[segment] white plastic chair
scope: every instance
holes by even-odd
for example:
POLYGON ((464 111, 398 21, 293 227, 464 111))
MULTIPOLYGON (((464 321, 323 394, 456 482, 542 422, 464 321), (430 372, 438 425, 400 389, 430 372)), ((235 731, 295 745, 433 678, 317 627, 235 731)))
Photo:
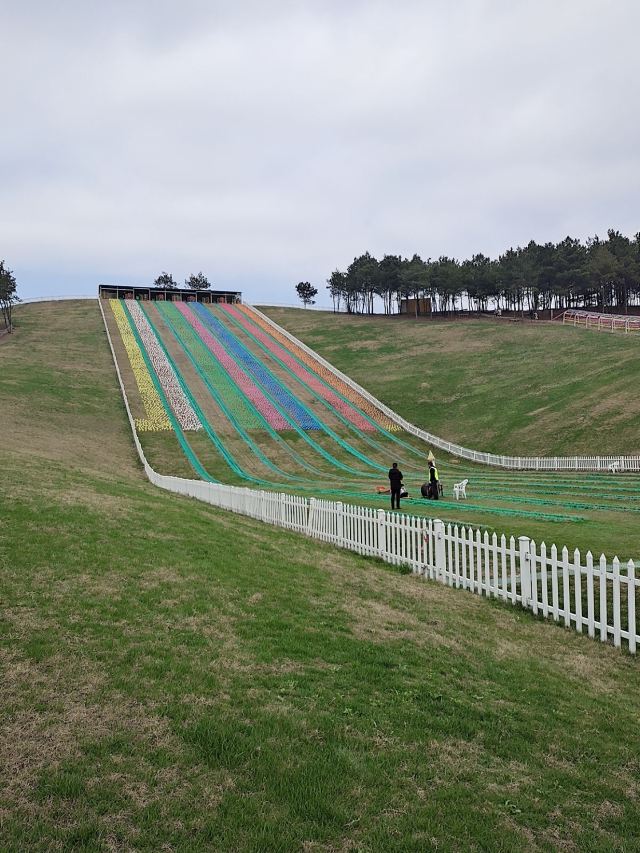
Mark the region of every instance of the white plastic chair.
POLYGON ((465 479, 459 483, 455 483, 453 486, 453 490, 455 499, 458 500, 461 498, 466 498, 466 487, 469 481, 468 479, 465 479))
POLYGON ((620 461, 615 461, 609 465, 608 468, 608 472, 613 473, 618 473, 620 469, 621 465, 620 466, 620 461))

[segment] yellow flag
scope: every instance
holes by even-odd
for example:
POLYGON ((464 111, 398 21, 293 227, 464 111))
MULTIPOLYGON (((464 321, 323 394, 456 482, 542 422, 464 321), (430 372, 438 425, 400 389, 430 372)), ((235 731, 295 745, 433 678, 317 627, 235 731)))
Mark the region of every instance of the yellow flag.
POLYGON ((428 461, 435 461, 435 456, 434 456, 432 451, 430 449, 428 456, 428 461))

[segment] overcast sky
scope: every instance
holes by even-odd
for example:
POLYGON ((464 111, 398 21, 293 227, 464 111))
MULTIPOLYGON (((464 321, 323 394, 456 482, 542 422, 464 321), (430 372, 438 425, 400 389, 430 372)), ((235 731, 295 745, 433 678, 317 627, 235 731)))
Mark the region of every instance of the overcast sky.
POLYGON ((60 0, 56 3, 0 0, 0 72, 3 80, 0 143, 0 255, 16 273, 21 296, 95 292, 99 282, 150 283, 164 269, 181 281, 191 272, 204 271, 215 286, 242 289, 248 301, 293 303, 296 282, 308 279, 321 289, 333 268, 345 268, 358 253, 468 257, 480 251, 493 257, 512 245, 605 233, 612 226, 631 236, 640 231, 640 0, 369 0, 163 2, 159 0, 60 0))

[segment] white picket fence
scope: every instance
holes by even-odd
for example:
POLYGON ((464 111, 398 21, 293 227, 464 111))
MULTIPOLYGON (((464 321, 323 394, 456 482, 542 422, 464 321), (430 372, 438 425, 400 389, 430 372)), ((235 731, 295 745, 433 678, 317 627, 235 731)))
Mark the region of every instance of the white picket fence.
POLYGON ((523 536, 509 538, 467 527, 448 524, 438 520, 318 499, 160 475, 144 462, 150 480, 161 488, 183 495, 368 556, 375 557, 397 566, 406 566, 415 574, 458 588, 517 605, 569 627, 620 647, 623 641, 630 652, 635 654, 640 637, 636 622, 636 602, 640 594, 640 582, 633 560, 622 566, 616 557, 610 565, 603 554, 596 563, 589 551, 584 560, 578 550, 571 555, 565 547, 560 553, 554 544, 548 549, 523 536))
POLYGON ((543 543, 538 550, 535 542, 526 537, 502 537, 468 527, 446 524, 439 520, 319 499, 162 475, 149 466, 138 437, 101 303, 99 303, 136 449, 148 479, 158 487, 365 555, 378 558, 397 566, 407 566, 414 574, 478 594, 500 599, 563 623, 569 627, 620 647, 624 641, 630 652, 635 654, 639 638, 636 623, 636 603, 640 587, 632 559, 623 568, 616 557, 610 565, 603 554, 595 565, 591 552, 583 560, 578 549, 571 556, 565 547, 560 553, 554 544, 549 550, 543 543))
POLYGON ((612 463, 617 463, 618 471, 640 472, 640 456, 603 455, 560 457, 529 457, 501 455, 473 450, 443 439, 408 422, 313 350, 254 306, 250 306, 264 321, 321 363, 325 367, 406 431, 429 444, 455 456, 478 463, 510 469, 546 471, 544 470, 567 471, 606 471, 612 463))

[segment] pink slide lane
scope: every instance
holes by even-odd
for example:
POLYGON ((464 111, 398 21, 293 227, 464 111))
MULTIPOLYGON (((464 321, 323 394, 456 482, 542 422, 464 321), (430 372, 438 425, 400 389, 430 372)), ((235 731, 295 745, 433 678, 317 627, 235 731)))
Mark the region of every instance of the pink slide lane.
POLYGON ((251 323, 244 314, 228 304, 223 304, 219 306, 236 318, 246 330, 263 343, 271 353, 275 355, 289 367, 293 373, 308 385, 358 428, 363 431, 372 431, 376 428, 352 406, 336 394, 323 382, 299 363, 295 358, 258 327, 251 323))
POLYGON ((249 376, 242 370, 193 313, 189 309, 186 303, 178 302, 174 304, 200 337, 237 385, 245 394, 254 406, 263 416, 272 428, 281 431, 292 427, 266 397, 249 376))

